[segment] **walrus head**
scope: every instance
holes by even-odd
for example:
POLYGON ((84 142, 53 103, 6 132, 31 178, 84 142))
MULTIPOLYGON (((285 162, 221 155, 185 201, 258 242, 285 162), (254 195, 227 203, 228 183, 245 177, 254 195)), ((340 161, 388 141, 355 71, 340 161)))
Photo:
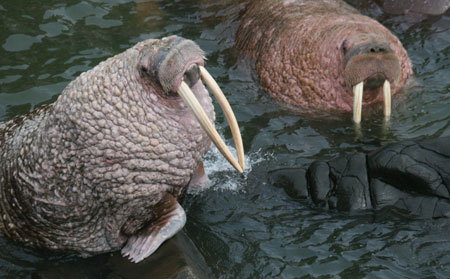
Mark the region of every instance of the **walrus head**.
POLYGON ((139 77, 144 85, 151 90, 153 89, 158 96, 158 101, 168 106, 174 106, 180 109, 186 106, 191 110, 201 126, 212 141, 227 159, 239 172, 243 172, 244 165, 242 141, 237 123, 235 117, 227 100, 220 88, 212 77, 204 67, 203 52, 196 44, 189 40, 173 36, 161 41, 165 45, 147 49, 141 54, 137 66, 139 73, 139 77), (201 86, 201 81, 204 81, 218 101, 224 112, 231 129, 232 134, 236 144, 239 162, 236 161, 217 132, 191 89, 201 86), (157 90, 159 85, 162 90, 157 90), (200 86, 196 84, 200 82, 200 86))
POLYGON ((353 88, 354 97, 353 116, 353 120, 358 124, 361 120, 362 100, 367 104, 373 103, 379 101, 383 96, 384 104, 384 115, 389 117, 391 109, 391 92, 390 84, 397 81, 400 77, 401 71, 400 63, 397 57, 390 47, 389 42, 382 36, 377 36, 372 34, 360 33, 356 33, 346 38, 342 45, 342 51, 344 58, 344 76, 347 86, 353 88), (379 88, 383 88, 383 95, 379 94, 379 88))

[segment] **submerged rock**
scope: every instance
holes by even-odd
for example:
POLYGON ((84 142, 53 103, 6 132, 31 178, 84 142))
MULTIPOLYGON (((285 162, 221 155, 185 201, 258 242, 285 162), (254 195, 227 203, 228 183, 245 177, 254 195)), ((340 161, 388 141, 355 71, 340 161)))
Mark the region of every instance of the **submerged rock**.
POLYGON ((314 204, 319 207, 344 211, 351 211, 367 209, 379 209, 384 207, 391 206, 408 211, 412 214, 426 218, 450 217, 450 137, 442 137, 442 138, 400 142, 388 145, 368 154, 356 153, 325 161, 317 161, 311 164, 307 171, 299 169, 277 170, 271 174, 272 184, 284 187, 291 196, 298 198, 311 199, 314 204))

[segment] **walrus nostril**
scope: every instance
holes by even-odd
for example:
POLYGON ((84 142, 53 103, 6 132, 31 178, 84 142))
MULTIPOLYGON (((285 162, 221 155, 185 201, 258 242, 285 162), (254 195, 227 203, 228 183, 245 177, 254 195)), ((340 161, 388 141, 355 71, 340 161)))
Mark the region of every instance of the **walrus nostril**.
POLYGON ((371 47, 370 50, 371 53, 387 53, 387 50, 385 48, 377 46, 373 47, 371 47))

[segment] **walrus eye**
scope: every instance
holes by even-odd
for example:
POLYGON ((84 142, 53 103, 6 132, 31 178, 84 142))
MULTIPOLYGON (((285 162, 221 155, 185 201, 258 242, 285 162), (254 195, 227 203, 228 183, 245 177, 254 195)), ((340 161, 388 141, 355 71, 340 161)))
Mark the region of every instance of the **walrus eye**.
POLYGON ((342 44, 342 48, 341 46, 344 56, 347 52, 347 46, 346 45, 347 41, 344 41, 342 44))
POLYGON ((190 88, 191 87, 197 83, 200 78, 200 73, 199 68, 197 64, 192 64, 184 74, 184 80, 190 88))
POLYGON ((139 70, 141 77, 145 77, 150 75, 149 70, 146 66, 140 66, 139 70))

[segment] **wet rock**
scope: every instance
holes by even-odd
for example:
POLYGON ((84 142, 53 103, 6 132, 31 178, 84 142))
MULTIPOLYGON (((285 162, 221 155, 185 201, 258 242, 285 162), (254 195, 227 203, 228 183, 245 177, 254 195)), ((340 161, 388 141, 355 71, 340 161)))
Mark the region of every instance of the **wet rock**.
POLYGON ((365 209, 378 209, 392 206, 418 216, 428 218, 450 217, 450 137, 443 138, 401 142, 388 145, 369 154, 357 153, 340 157, 327 161, 317 161, 311 164, 306 172, 302 171, 298 172, 278 170, 276 175, 272 175, 272 184, 299 190, 303 197, 309 196, 316 206, 343 211, 351 211, 365 209), (298 177, 305 174, 307 180, 298 177))
POLYGON ((306 184, 305 170, 299 169, 293 168, 295 169, 283 169, 271 171, 269 174, 269 182, 273 185, 277 187, 283 188, 290 197, 297 199, 307 199, 309 195, 308 194, 308 190, 306 184))

